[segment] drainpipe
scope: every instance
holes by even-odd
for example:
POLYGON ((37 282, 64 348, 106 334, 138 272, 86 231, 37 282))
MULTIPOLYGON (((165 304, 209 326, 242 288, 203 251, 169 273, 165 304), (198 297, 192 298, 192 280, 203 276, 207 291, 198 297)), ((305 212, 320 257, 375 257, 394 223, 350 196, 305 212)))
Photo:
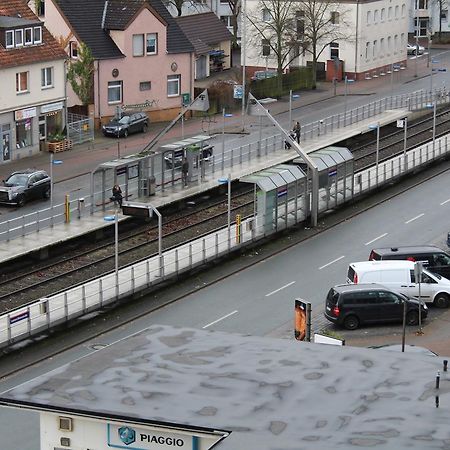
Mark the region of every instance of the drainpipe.
POLYGON ((355 52, 355 63, 354 74, 355 72, 354 78, 356 81, 357 73, 357 67, 358 49, 359 37, 358 33, 359 17, 359 0, 357 0, 356 4, 357 8, 356 15, 356 33, 355 52))
POLYGON ((69 134, 68 123, 68 107, 67 86, 67 81, 68 83, 67 76, 67 67, 69 62, 66 58, 66 60, 64 60, 64 96, 65 100, 64 117, 67 138, 70 138, 69 134))
MULTIPOLYGON (((100 60, 97 60, 97 88, 98 92, 97 92, 98 112, 99 122, 101 125, 101 108, 100 97, 101 99, 100 90, 100 60)), ((95 107, 94 109, 94 122, 95 120, 95 107)))

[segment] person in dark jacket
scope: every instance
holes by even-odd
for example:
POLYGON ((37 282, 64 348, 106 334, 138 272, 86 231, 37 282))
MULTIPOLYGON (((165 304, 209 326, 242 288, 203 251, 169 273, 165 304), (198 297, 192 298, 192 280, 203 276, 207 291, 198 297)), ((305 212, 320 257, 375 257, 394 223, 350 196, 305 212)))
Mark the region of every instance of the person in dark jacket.
POLYGON ((295 138, 296 136, 297 143, 300 143, 301 129, 301 127, 299 121, 296 121, 296 122, 293 128, 293 132, 295 133, 295 138))
POLYGON ((183 186, 187 186, 187 181, 189 170, 189 164, 186 158, 187 157, 183 157, 182 164, 182 182, 183 186))
POLYGON ((113 186, 112 191, 113 196, 112 199, 117 202, 120 208, 122 208, 122 204, 123 198, 122 191, 119 185, 117 184, 113 186))

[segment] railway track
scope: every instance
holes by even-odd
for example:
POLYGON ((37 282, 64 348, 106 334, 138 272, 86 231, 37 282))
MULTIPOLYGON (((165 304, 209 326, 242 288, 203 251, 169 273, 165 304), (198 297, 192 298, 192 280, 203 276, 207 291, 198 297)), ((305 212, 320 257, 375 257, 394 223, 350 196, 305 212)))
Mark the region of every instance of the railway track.
MULTIPOLYGON (((115 261, 115 245, 113 240, 80 251, 69 258, 60 258, 56 260, 5 278, 0 281, 0 313, 4 313, 10 310, 27 304, 37 299, 71 287, 75 285, 113 270, 115 261)), ((215 203, 169 220, 163 224, 163 236, 162 243, 164 250, 173 247, 224 226, 227 222, 227 200, 215 203)), ((158 252, 158 230, 156 225, 149 224, 138 231, 119 238, 119 261, 121 267, 146 258, 158 252)), ((231 203, 232 214, 248 215, 253 212, 253 189, 233 196, 231 203)))

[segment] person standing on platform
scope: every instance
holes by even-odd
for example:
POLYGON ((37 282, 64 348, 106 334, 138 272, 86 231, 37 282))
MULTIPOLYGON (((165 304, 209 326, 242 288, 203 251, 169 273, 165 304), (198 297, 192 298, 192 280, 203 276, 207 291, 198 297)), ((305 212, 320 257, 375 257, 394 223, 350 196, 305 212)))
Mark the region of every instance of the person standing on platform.
POLYGON ((123 198, 122 191, 119 185, 117 184, 113 186, 112 191, 113 196, 112 199, 116 202, 117 202, 120 208, 122 208, 122 204, 123 198))
POLYGON ((182 164, 182 182, 183 186, 187 186, 187 182, 189 170, 189 164, 186 158, 187 157, 183 157, 182 164))
POLYGON ((293 131, 295 134, 296 139, 298 144, 300 144, 301 128, 299 121, 296 121, 296 122, 293 128, 293 131))

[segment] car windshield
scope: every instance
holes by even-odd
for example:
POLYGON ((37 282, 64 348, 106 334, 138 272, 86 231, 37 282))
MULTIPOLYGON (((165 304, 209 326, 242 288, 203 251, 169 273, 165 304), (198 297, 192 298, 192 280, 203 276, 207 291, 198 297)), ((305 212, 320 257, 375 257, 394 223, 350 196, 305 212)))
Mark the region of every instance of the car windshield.
POLYGON ((6 180, 5 184, 8 186, 26 186, 27 184, 28 179, 28 175, 22 174, 13 174, 6 180))
POLYGON ((126 116, 122 117, 119 121, 120 124, 128 124, 130 120, 130 117, 129 116, 126 116))

